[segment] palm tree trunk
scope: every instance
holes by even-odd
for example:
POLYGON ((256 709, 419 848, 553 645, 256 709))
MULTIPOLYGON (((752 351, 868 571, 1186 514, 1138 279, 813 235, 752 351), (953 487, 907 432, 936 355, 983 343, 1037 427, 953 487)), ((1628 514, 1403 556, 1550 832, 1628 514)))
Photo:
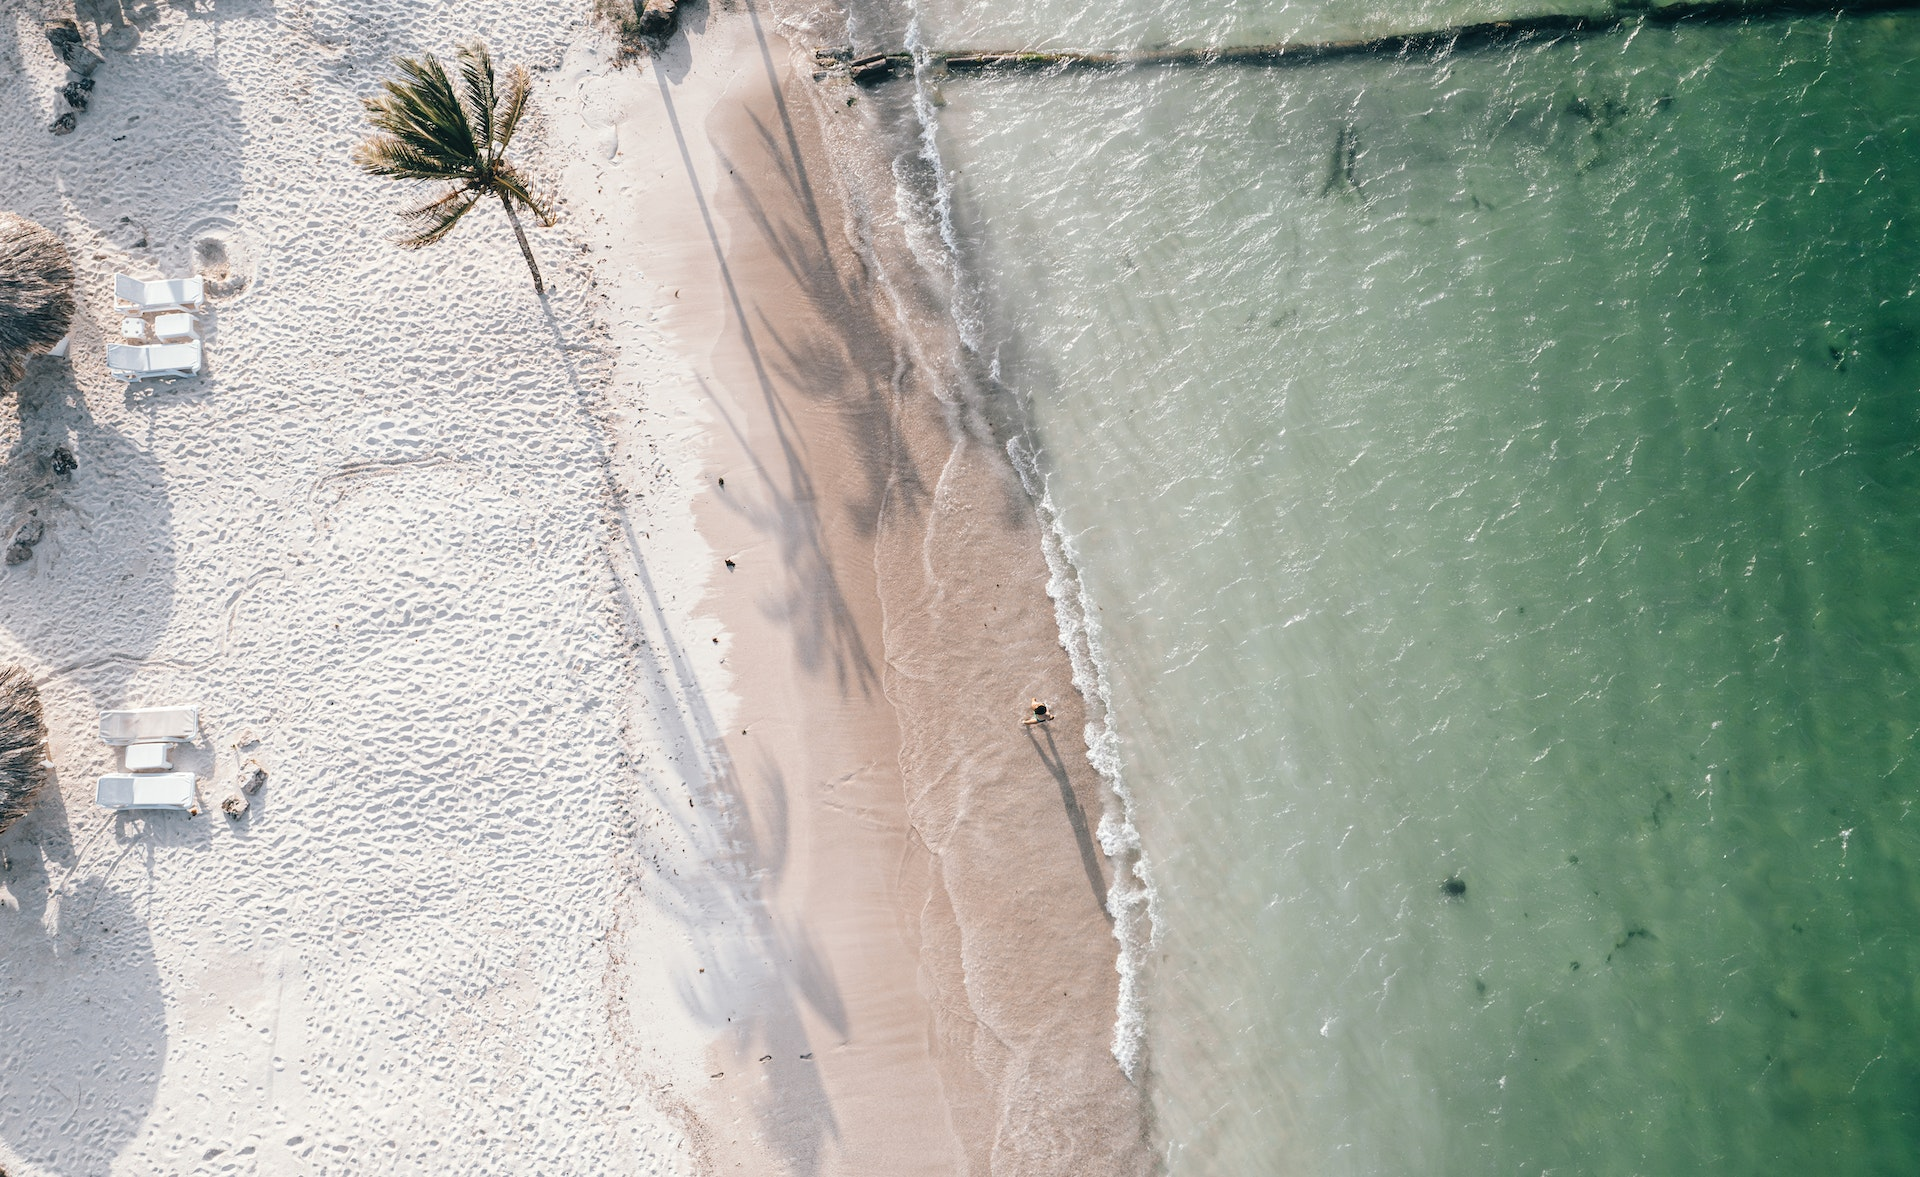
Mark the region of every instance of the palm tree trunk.
POLYGON ((503 191, 499 195, 533 279, 537 294, 543 297, 546 292, 531 248, 510 200, 503 191))

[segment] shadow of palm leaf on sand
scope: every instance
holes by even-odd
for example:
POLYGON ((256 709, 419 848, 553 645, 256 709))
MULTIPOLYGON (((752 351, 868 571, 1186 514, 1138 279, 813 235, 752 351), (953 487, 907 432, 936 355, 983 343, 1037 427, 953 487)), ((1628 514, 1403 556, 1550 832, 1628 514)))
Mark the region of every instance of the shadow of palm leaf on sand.
MULTIPOLYGON (((135 898, 101 874, 64 887, 77 855, 54 787, 36 810, 0 840, 0 902, 13 911, 0 911, 0 982, 9 1033, 0 1037, 0 1154, 57 1177, 107 1177, 121 1153, 138 1136, 153 1107, 167 1046, 164 998, 152 941, 135 898)), ((141 823, 121 821, 115 832, 123 846, 132 850, 141 823)), ((125 852, 102 860, 117 865, 125 852)))

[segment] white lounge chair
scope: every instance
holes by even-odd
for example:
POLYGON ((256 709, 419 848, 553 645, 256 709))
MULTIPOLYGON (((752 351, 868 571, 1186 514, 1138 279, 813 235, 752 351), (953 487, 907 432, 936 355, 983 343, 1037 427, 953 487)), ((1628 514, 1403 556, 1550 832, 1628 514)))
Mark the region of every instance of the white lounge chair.
POLYGON ((200 373, 202 358, 202 344, 195 341, 140 346, 111 344, 107 346, 107 366, 111 375, 126 381, 159 378, 173 379, 190 377, 200 373))
POLYGON ((115 280, 116 303, 119 309, 143 313, 168 310, 199 309, 205 305, 204 280, 197 276, 187 278, 144 281, 116 273, 115 280))
POLYGON ((100 721, 101 740, 108 745, 121 746, 150 742, 191 743, 198 737, 198 708, 184 706, 111 711, 103 712, 100 721))
POLYGON ((187 772, 109 774, 99 778, 96 793, 96 804, 111 810, 158 809, 197 812, 194 774, 187 772))

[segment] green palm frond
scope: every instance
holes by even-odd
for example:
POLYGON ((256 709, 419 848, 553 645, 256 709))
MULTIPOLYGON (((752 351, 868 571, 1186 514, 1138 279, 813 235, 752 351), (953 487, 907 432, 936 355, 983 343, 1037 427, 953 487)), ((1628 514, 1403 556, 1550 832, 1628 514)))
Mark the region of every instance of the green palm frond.
POLYGON ((495 141, 495 115, 496 101, 494 69, 490 54, 484 42, 474 41, 459 47, 457 53, 466 99, 466 105, 477 147, 489 166, 496 162, 498 146, 495 141))
POLYGON ((371 136, 353 149, 353 158, 362 169, 372 175, 402 179, 463 181, 471 178, 473 169, 426 154, 416 147, 391 136, 371 136))
POLYGON ((502 153, 511 140, 530 97, 532 86, 528 71, 522 66, 515 66, 508 73, 506 90, 495 126, 496 141, 502 153))
POLYGON ((473 131, 441 64, 430 54, 419 60, 402 58, 395 62, 406 78, 383 82, 383 94, 364 100, 371 125, 428 159, 432 159, 447 170, 472 171, 482 158, 474 139, 473 131))
POLYGON ((542 226, 552 226, 556 221, 556 216, 551 207, 533 195, 521 176, 509 166, 503 166, 495 172, 495 183, 508 199, 515 201, 532 212, 542 226))
POLYGON ((445 238, 473 206, 486 196, 499 198, 540 293, 545 294, 538 267, 515 210, 516 206, 528 209, 541 225, 553 225, 556 213, 533 193, 525 179, 503 158, 529 101, 532 80, 524 67, 509 67, 502 90, 490 52, 483 42, 473 41, 458 47, 459 89, 434 55, 395 59, 401 77, 384 81, 380 95, 362 100, 374 133, 353 148, 353 160, 366 173, 377 176, 445 184, 436 196, 399 214, 405 227, 396 242, 407 249, 421 248, 445 238))
POLYGON ((465 187, 449 191, 430 201, 402 212, 399 216, 411 228, 396 239, 403 248, 418 249, 434 243, 448 235, 461 219, 487 192, 483 189, 465 187))

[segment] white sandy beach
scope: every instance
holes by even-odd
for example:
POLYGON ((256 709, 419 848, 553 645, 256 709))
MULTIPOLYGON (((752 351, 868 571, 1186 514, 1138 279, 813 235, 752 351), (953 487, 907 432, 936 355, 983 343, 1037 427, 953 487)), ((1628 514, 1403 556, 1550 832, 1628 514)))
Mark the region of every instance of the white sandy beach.
POLYGON ((39 29, 50 8, 0 1, 0 203, 63 237, 82 276, 71 362, 38 360, 1 418, 0 524, 45 523, 31 561, 0 573, 0 659, 32 669, 47 704, 57 785, 0 843, 0 1167, 12 1177, 226 1173, 1114 1173, 1146 1171, 1139 1098, 1110 1057, 1115 947, 1098 902, 1105 862, 1085 833, 1101 805, 1044 595, 1040 546, 1009 475, 913 380, 847 240, 865 205, 842 192, 807 103, 787 74, 811 26, 784 41, 764 12, 700 12, 660 61, 622 68, 574 3, 138 5, 87 28, 107 58, 73 135, 48 135, 61 69, 39 29), (405 191, 357 173, 348 154, 390 59, 478 37, 535 73, 534 107, 514 147, 560 204, 560 224, 531 234, 551 291, 537 299, 503 215, 483 205, 445 242, 413 254, 388 243, 405 191), (113 274, 187 274, 220 246, 232 270, 205 319, 207 372, 174 384, 123 385, 104 370, 113 274), (96 737, 103 708, 197 705, 203 739, 175 760, 198 775, 203 814, 112 815, 92 805, 93 782, 116 758, 96 737), (1052 696, 1064 711, 1047 752, 1014 722, 1027 693, 1052 696), (247 758, 271 774, 238 821, 218 811, 247 758), (79 459, 69 479, 45 465, 62 444, 79 459))

